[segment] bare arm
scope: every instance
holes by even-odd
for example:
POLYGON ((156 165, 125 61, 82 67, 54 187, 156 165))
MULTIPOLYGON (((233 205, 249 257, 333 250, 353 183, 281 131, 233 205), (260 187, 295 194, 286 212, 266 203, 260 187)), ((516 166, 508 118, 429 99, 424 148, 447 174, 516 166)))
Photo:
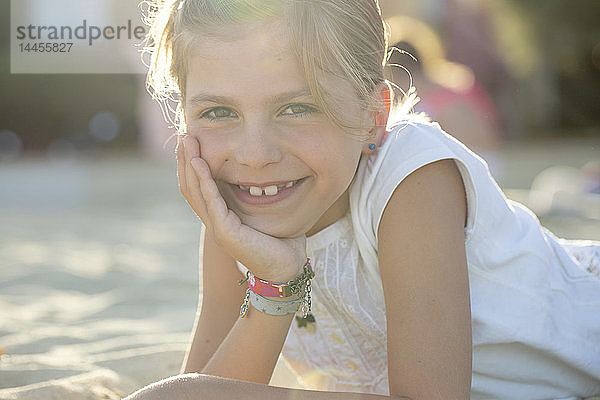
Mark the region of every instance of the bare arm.
POLYGON ((238 317, 240 307, 245 291, 245 287, 236 285, 241 276, 234 259, 215 243, 203 228, 203 237, 202 266, 201 270, 202 276, 202 298, 198 307, 198 312, 192 335, 192 340, 183 364, 182 373, 195 372, 201 372, 231 329, 238 317))
POLYGON ((328 392, 282 388, 206 375, 190 374, 170 378, 157 382, 138 391, 123 400, 237 400, 241 399, 248 400, 286 400, 290 399, 299 400, 379 400, 390 399, 399 400, 408 398, 396 396, 384 396, 371 394, 340 392, 328 392))
POLYGON ((471 354, 472 350, 468 278, 464 242, 464 229, 466 214, 466 205, 463 182, 453 160, 443 160, 423 167, 408 176, 397 188, 385 209, 379 229, 379 261, 386 304, 390 393, 401 393, 415 399, 468 399, 471 380, 471 354))
POLYGON ((268 383, 272 374, 292 319, 292 315, 281 317, 264 314, 251 308, 245 318, 239 318, 240 307, 247 285, 238 286, 237 282, 241 277, 234 260, 226 253, 204 231, 203 268, 203 289, 201 310, 195 324, 193 337, 182 372, 195 372, 255 382, 268 383))

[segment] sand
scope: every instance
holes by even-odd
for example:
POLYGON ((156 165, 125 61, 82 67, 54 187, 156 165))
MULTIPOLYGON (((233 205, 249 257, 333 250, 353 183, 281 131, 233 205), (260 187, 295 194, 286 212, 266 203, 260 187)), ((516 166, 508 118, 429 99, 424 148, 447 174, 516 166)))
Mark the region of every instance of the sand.
MULTIPOLYGON (((118 399, 149 383, 178 373, 192 326, 198 298, 198 242, 201 224, 178 194, 173 162, 122 154, 117 156, 46 159, 29 159, 0 166, 0 353, 0 399, 118 399)), ((533 157, 518 146, 505 155, 520 170, 509 170, 503 184, 513 189, 513 195, 528 200, 527 188, 538 171, 544 168, 551 152, 564 147, 560 143, 533 157)), ((600 223, 588 216, 561 213, 547 216, 543 220, 562 236, 600 239, 600 223)), ((598 155, 598 149, 589 152, 589 143, 575 144, 571 158, 558 161, 577 166, 598 155)), ((296 386, 293 378, 283 369, 279 369, 273 384, 296 386)))
POLYGON ((189 335, 197 301, 197 247, 200 225, 179 197, 173 170, 167 163, 126 157, 98 160, 36 160, 1 167, 2 197, 0 236, 0 346, 4 353, 0 364, 0 398, 31 399, 120 398, 142 385, 178 372, 189 335))

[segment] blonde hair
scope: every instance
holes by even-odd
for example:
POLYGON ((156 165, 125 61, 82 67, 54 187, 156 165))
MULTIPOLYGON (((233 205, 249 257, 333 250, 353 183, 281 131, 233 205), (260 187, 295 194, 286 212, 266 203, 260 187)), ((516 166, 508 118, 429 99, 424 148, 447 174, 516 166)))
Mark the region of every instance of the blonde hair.
POLYGON ((279 18, 285 22, 288 29, 291 44, 305 73, 311 94, 322 111, 337 125, 346 129, 360 129, 365 127, 349 126, 343 117, 327 99, 331 97, 320 82, 320 78, 326 74, 332 74, 345 80, 351 84, 363 108, 369 110, 376 110, 382 103, 373 90, 380 84, 389 84, 384 75, 388 49, 388 35, 380 13, 378 0, 148 0, 144 2, 147 22, 150 26, 145 50, 150 56, 147 85, 152 96, 160 102, 167 117, 181 132, 185 132, 185 117, 184 113, 186 76, 188 68, 187 62, 194 40, 203 35, 218 35, 220 28, 235 24, 279 18))

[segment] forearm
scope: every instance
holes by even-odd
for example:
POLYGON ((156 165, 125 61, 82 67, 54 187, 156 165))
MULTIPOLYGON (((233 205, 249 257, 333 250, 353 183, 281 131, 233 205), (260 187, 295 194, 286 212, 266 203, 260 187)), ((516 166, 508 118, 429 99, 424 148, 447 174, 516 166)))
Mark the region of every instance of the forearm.
POLYGON ((240 380, 265 384, 269 382, 285 340, 294 314, 279 316, 268 315, 257 310, 250 306, 245 318, 238 318, 229 333, 201 372, 205 374, 240 380))
POLYGON ((124 400, 177 400, 181 399, 200 400, 236 400, 240 399, 251 400, 279 400, 284 399, 319 400, 379 400, 388 399, 399 400, 408 398, 396 396, 387 396, 371 394, 340 392, 328 392, 292 389, 268 386, 267 385, 240 381, 205 375, 190 374, 170 378, 150 385, 129 396, 124 400))
MULTIPOLYGON (((206 329, 206 324, 201 324, 201 314, 198 313, 195 321, 191 340, 184 359, 180 373, 197 373, 201 372, 217 349, 222 337, 224 337, 233 325, 233 321, 229 326, 224 333, 219 331, 220 337, 215 334, 213 330, 206 329)), ((214 329, 214 322, 211 327, 214 329)))

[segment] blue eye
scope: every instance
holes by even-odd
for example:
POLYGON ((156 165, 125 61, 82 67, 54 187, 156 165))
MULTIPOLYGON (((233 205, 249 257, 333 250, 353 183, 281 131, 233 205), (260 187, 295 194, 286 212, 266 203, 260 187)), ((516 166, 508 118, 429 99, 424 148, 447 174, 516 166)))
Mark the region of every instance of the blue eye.
POLYGON ((306 117, 313 113, 319 112, 316 107, 305 104, 292 104, 285 107, 279 115, 287 116, 295 118, 302 117, 306 117))
POLYGON ((210 120, 215 121, 237 117, 237 114, 232 110, 228 108, 222 107, 216 107, 203 112, 200 116, 200 118, 205 118, 210 120))

